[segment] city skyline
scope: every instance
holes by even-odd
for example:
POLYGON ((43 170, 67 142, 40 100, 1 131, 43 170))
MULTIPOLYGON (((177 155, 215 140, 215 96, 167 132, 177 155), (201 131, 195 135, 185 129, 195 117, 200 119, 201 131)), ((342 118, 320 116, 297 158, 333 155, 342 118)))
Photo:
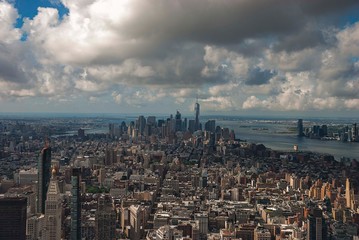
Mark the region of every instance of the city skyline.
POLYGON ((357 15, 359 2, 354 0, 338 1, 317 0, 300 2, 275 0, 265 1, 237 1, 219 2, 207 0, 193 1, 130 1, 98 0, 73 2, 65 0, 31 1, 0 0, 0 108, 2 112, 129 113, 149 112, 166 113, 179 108, 182 114, 191 113, 197 97, 203 114, 255 115, 259 112, 268 115, 315 116, 357 116, 359 107, 359 78, 359 19, 357 15))

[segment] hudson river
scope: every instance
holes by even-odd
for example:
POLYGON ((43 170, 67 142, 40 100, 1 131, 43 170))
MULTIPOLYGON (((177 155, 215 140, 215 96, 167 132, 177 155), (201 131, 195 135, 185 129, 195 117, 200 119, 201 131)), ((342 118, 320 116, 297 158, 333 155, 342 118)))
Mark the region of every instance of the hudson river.
POLYGON ((320 153, 326 153, 334 156, 337 161, 342 157, 359 159, 359 142, 324 141, 323 140, 304 138, 298 138, 295 131, 296 125, 296 121, 288 121, 256 120, 236 121, 228 120, 216 120, 216 125, 220 125, 222 127, 227 127, 234 130, 237 138, 255 143, 262 143, 267 147, 275 150, 292 151, 294 145, 298 145, 300 151, 308 151, 320 153))

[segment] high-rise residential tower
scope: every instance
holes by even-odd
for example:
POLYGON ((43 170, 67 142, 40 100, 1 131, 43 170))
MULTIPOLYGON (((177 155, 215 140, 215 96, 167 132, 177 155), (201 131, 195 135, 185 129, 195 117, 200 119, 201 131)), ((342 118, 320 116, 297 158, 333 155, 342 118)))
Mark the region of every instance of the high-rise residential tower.
POLYGON ((45 144, 45 145, 40 154, 38 164, 38 179, 37 200, 37 212, 40 213, 44 214, 45 212, 45 204, 46 196, 50 180, 51 155, 51 146, 50 148, 49 143, 46 139, 45 144))
POLYGON ((71 185, 72 183, 71 195, 72 193, 71 200, 71 240, 80 240, 81 238, 81 210, 80 189, 80 178, 81 170, 80 168, 76 168, 72 170, 71 185))

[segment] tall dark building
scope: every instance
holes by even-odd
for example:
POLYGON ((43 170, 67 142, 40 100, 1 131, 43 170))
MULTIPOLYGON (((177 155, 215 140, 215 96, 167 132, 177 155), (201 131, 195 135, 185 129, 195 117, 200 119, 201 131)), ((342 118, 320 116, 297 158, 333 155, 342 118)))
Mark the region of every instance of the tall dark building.
POLYGON ((175 117, 175 131, 178 132, 176 131, 181 131, 182 129, 182 124, 181 113, 178 111, 177 110, 175 117))
POLYGON ((112 138, 114 137, 115 133, 115 124, 111 123, 109 125, 109 137, 112 138))
POLYGON ((320 134, 321 137, 329 135, 328 134, 328 129, 327 125, 322 125, 321 128, 321 136, 320 134))
POLYGON ((327 240, 327 228, 325 220, 322 213, 322 210, 318 208, 314 208, 313 210, 312 208, 308 217, 308 225, 307 240, 327 240))
POLYGON ((50 147, 48 142, 46 140, 45 146, 42 150, 39 157, 38 166, 38 179, 37 200, 37 209, 38 213, 42 213, 43 215, 45 212, 45 207, 46 195, 47 193, 50 180, 51 154, 51 147, 50 147))
POLYGON ((301 137, 304 136, 303 125, 303 121, 302 119, 298 119, 297 125, 297 129, 298 133, 297 136, 301 137))
POLYGON ((192 119, 188 121, 188 129, 192 134, 195 130, 196 132, 195 127, 195 120, 192 120, 192 119))
POLYGON ((71 182, 72 184, 71 194, 72 192, 71 201, 71 240, 80 240, 81 238, 81 214, 80 183, 80 178, 81 170, 80 168, 76 168, 72 170, 71 182))
POLYGON ((216 128, 215 124, 215 120, 208 120, 205 124, 205 130, 210 132, 214 133, 216 128))
POLYGON ((81 128, 79 129, 78 130, 78 137, 82 139, 85 137, 85 130, 81 128))
POLYGON ((20 198, 0 198, 0 239, 22 240, 26 240, 26 222, 27 200, 24 196, 20 198))
POLYGON ((138 120, 138 124, 137 128, 138 128, 139 135, 143 135, 144 134, 144 130, 146 125, 146 119, 145 117, 141 115, 142 116, 139 116, 138 120))
POLYGON ((200 103, 199 105, 198 100, 195 105, 195 131, 199 130, 200 128, 199 116, 200 112, 200 103))
POLYGON ((358 141, 359 140, 358 136, 358 132, 357 125, 355 122, 352 127, 353 142, 354 141, 358 141))
POLYGON ((182 123, 182 131, 187 131, 188 130, 187 123, 187 118, 184 118, 184 121, 182 123))

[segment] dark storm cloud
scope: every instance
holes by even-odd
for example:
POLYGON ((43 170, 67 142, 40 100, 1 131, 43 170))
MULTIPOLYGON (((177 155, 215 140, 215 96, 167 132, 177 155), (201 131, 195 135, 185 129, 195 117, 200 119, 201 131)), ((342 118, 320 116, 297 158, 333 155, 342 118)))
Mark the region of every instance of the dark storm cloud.
POLYGON ((205 0, 195 1, 191 0, 173 1, 158 0, 149 2, 143 6, 143 2, 139 1, 137 4, 142 6, 135 6, 135 10, 131 19, 122 26, 121 31, 135 38, 157 38, 158 40, 173 41, 184 40, 197 41, 212 44, 236 44, 244 39, 261 37, 274 36, 278 34, 284 34, 301 32, 302 28, 310 21, 312 17, 320 16, 348 9, 352 7, 359 6, 359 1, 355 0, 312 0, 304 1, 282 0, 248 1, 223 1, 205 0))
POLYGON ((297 51, 302 50, 306 48, 311 48, 325 44, 326 44, 323 34, 319 29, 315 30, 306 30, 290 35, 279 37, 278 41, 275 45, 273 49, 273 50, 278 51, 288 51, 286 52, 297 51))
POLYGON ((220 1, 205 0, 199 1, 186 0, 182 1, 169 1, 159 0, 149 2, 144 6, 136 6, 137 10, 132 19, 121 30, 130 36, 138 38, 157 36, 161 40, 186 40, 217 44, 237 43, 244 39, 252 37, 261 37, 269 34, 284 33, 291 32, 302 27, 305 22, 297 5, 290 1, 277 0, 255 1, 228 1, 224 2, 220 1))
POLYGON ((14 57, 11 52, 8 51, 5 47, 5 46, 0 45, 0 80, 2 80, 8 82, 20 83, 25 82, 25 73, 20 69, 19 65, 19 61, 17 61, 14 57))
POLYGON ((359 1, 355 0, 307 0, 303 1, 298 1, 304 13, 310 15, 316 16, 321 15, 334 13, 337 14, 341 13, 341 11, 344 11, 350 9, 350 8, 359 7, 359 1))
POLYGON ((248 77, 245 82, 246 85, 260 85, 267 84, 272 77, 276 75, 276 73, 266 69, 254 68, 249 72, 248 77))

